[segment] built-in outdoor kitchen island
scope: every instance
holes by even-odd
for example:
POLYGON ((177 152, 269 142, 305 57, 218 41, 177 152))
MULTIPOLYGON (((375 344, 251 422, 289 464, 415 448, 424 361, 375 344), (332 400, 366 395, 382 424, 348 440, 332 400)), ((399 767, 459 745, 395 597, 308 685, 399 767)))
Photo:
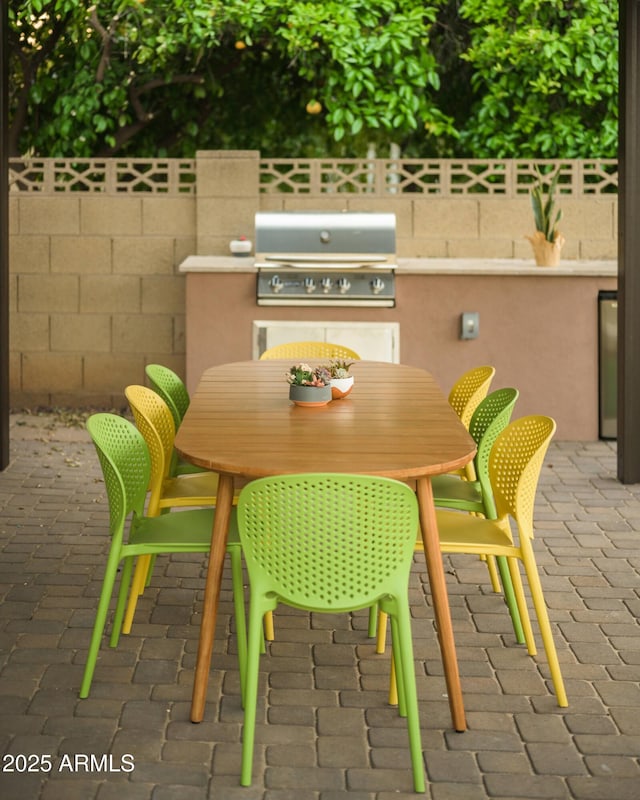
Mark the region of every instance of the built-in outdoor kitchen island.
POLYGON ((186 300, 187 384, 193 390, 202 371, 210 365, 259 357, 260 350, 277 341, 259 332, 270 327, 280 336, 283 327, 290 327, 291 339, 323 339, 342 342, 368 358, 377 357, 368 346, 384 348, 392 341, 392 360, 429 369, 446 392, 461 372, 480 364, 491 364, 496 367, 495 387, 514 386, 521 390, 516 414, 543 413, 554 417, 558 424, 558 440, 594 440, 598 438, 598 291, 617 288, 616 263, 611 261, 565 262, 554 268, 536 267, 532 260, 397 259, 395 274, 395 307, 258 306, 256 298, 256 269, 253 258, 226 256, 190 256, 179 267, 187 275, 186 300), (477 338, 461 339, 461 313, 478 312, 479 325, 477 338))

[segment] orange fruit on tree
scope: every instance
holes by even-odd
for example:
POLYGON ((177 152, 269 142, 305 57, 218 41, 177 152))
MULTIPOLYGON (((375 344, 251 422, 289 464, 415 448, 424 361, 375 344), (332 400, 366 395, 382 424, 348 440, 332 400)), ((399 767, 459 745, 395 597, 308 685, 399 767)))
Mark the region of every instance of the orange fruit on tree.
POLYGON ((315 115, 315 114, 319 114, 322 110, 322 106, 320 102, 316 100, 312 100, 307 103, 306 108, 307 113, 315 115))

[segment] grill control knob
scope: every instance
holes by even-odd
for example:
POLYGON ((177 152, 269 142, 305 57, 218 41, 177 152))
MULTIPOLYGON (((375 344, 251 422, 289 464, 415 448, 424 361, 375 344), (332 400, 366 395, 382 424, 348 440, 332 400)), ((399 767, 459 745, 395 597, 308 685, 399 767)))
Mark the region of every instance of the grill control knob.
POLYGON ((315 291, 316 285, 314 279, 310 277, 306 277, 304 280, 304 285, 306 293, 311 293, 315 291))
POLYGON ((371 289, 374 294, 378 294, 384 289, 385 285, 384 281, 379 277, 375 277, 370 283, 371 289))
POLYGON ((271 278, 269 284, 273 293, 279 293, 284 287, 284 283, 277 274, 271 278))
POLYGON ((330 290, 332 286, 332 279, 328 277, 324 277, 321 281, 321 285, 324 293, 327 294, 330 290))
POLYGON ((341 294, 346 294, 351 287, 351 285, 347 277, 342 277, 338 279, 338 287, 341 294))

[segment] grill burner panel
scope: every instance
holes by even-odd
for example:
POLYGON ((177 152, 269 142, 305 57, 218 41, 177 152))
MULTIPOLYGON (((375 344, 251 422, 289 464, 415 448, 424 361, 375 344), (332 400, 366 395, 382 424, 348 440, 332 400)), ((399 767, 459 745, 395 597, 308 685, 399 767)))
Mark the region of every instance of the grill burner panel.
POLYGON ((393 307, 395 303, 395 214, 344 212, 271 212, 256 214, 257 304, 268 306, 352 306, 393 307))
POLYGON ((281 305, 297 306, 314 305, 394 307, 395 303, 395 277, 393 271, 377 269, 373 271, 359 269, 349 270, 341 269, 337 272, 331 269, 323 271, 281 268, 277 269, 260 270, 258 277, 258 304, 274 306, 281 305))

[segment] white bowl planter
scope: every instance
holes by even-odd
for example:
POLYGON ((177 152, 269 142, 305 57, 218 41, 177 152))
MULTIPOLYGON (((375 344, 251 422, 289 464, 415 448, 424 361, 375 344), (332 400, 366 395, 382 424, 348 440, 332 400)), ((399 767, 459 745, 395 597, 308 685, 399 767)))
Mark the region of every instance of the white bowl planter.
POLYGON ((354 382, 354 376, 349 376, 345 378, 332 378, 330 382, 332 398, 333 400, 345 398, 352 390, 354 382))

